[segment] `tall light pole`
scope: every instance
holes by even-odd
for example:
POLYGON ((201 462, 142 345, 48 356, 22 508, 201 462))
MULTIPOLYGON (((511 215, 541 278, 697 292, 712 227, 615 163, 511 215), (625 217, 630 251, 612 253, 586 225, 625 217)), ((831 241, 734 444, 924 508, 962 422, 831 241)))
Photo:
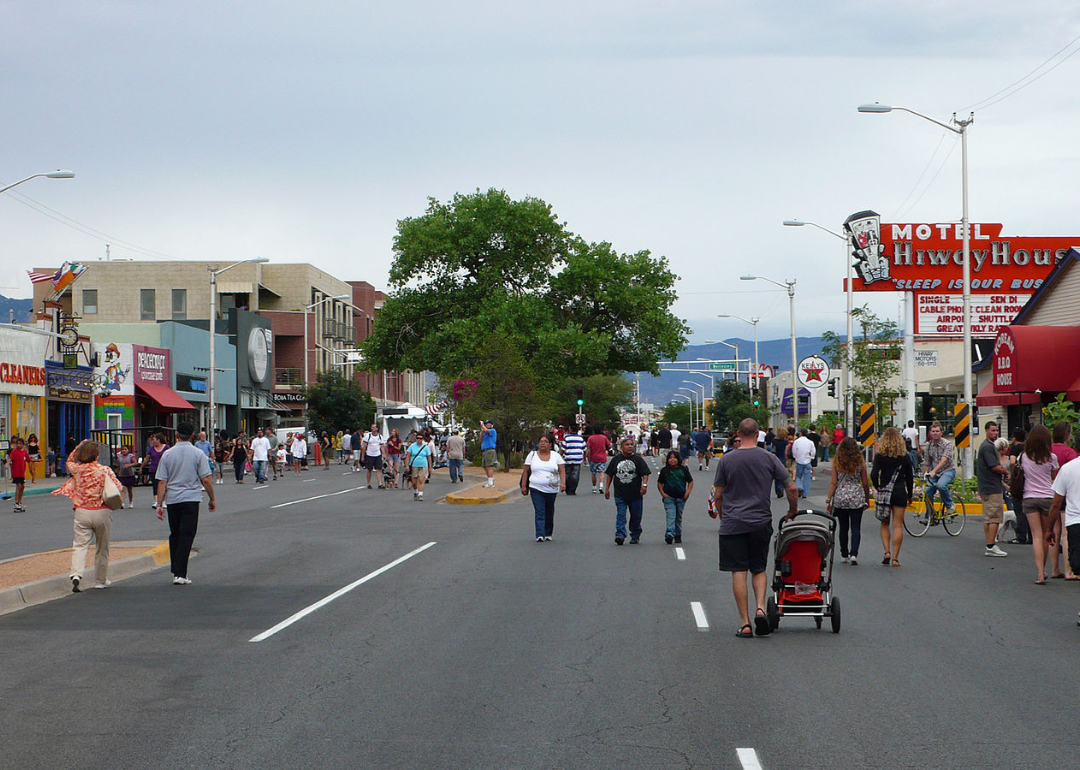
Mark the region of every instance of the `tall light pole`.
POLYGON ((681 398, 686 399, 690 402, 691 415, 693 415, 693 399, 685 394, 683 393, 674 393, 673 396, 675 398, 681 398))
MULTIPOLYGON (((952 124, 945 123, 905 107, 892 106, 875 103, 861 105, 857 108, 859 113, 881 114, 896 110, 909 113, 948 130, 960 136, 962 149, 962 215, 961 219, 962 239, 962 269, 963 379, 964 401, 968 406, 969 412, 974 409, 972 375, 971 299, 970 280, 970 229, 968 203, 968 165, 967 130, 974 121, 974 113, 970 113, 968 119, 959 119, 953 112, 952 124)), ((971 452, 966 452, 964 462, 965 475, 971 476, 971 452)))
MULTIPOLYGON (((841 240, 846 270, 845 294, 846 298, 846 342, 842 363, 844 383, 845 425, 848 435, 856 435, 854 423, 854 408, 852 398, 854 384, 852 360, 853 342, 853 286, 852 263, 848 240, 844 235, 813 222, 806 222, 799 220, 783 220, 783 226, 791 227, 812 226, 841 240)), ((908 419, 914 418, 913 413, 908 419)))
POLYGON ((0 194, 26 182, 36 178, 43 177, 53 179, 67 179, 74 178, 75 174, 69 170, 57 170, 52 172, 44 172, 30 175, 16 182, 7 185, 0 189, 0 194))
POLYGON ((209 338, 209 368, 207 388, 208 394, 208 404, 207 427, 212 438, 215 434, 216 410, 215 392, 216 380, 216 367, 215 342, 217 311, 217 276, 241 264, 250 263, 265 263, 270 260, 265 257, 258 257, 238 261, 223 268, 217 269, 207 266, 210 275, 209 338))
POLYGON ((760 318, 756 318, 748 319, 735 314, 718 314, 717 318, 734 318, 743 321, 752 325, 754 333, 754 376, 752 382, 752 388, 756 391, 758 388, 758 371, 759 367, 758 350, 758 325, 760 318))
POLYGON ((693 424, 695 420, 694 412, 694 408, 695 400, 699 391, 688 388, 679 388, 679 390, 688 392, 692 395, 690 399, 691 411, 691 423, 693 424))
POLYGON ((710 398, 715 402, 715 382, 716 380, 714 375, 710 373, 695 371, 687 372, 692 375, 705 377, 710 380, 710 398))
POLYGON ((798 418, 798 389, 796 339, 795 314, 795 292, 796 280, 792 279, 782 283, 763 276, 751 275, 744 275, 739 278, 744 281, 755 280, 764 280, 787 290, 789 299, 791 363, 792 381, 793 407, 793 416, 797 424, 798 418))
POLYGON ((336 296, 329 296, 309 305, 304 308, 304 383, 306 387, 309 383, 309 358, 308 329, 308 318, 311 310, 329 301, 338 300, 351 299, 351 295, 338 295, 336 296))
POLYGON ((704 412, 705 390, 705 386, 699 382, 693 381, 688 381, 684 380, 683 383, 688 384, 696 388, 700 388, 699 415, 699 419, 697 423, 693 423, 690 427, 692 431, 695 425, 699 425, 704 423, 704 412))

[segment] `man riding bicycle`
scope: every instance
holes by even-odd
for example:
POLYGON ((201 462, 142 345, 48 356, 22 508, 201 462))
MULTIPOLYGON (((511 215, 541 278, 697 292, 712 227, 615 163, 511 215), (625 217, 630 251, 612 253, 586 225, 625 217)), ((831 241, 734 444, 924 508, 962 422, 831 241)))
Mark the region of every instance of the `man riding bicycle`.
POLYGON ((952 515, 956 510, 948 486, 955 478, 956 470, 953 444, 942 437, 943 431, 940 421, 934 421, 928 431, 928 440, 924 446, 925 459, 924 470, 928 477, 928 485, 926 491, 926 497, 928 505, 932 503, 935 491, 940 491, 942 500, 946 508, 946 514, 952 515))

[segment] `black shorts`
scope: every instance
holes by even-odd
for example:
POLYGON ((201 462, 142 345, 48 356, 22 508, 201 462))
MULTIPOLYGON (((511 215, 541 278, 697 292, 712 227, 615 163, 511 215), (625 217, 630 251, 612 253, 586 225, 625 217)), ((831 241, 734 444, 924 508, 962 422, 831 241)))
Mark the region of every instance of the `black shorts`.
POLYGON ((365 455, 364 460, 364 466, 367 470, 378 471, 382 469, 382 456, 371 456, 365 455))
POLYGON ((773 532, 772 524, 768 523, 759 530, 731 535, 719 535, 719 570, 726 572, 742 572, 747 571, 756 574, 766 571, 768 562, 769 548, 773 532))
POLYGON ((1068 552, 1067 556, 1073 572, 1080 572, 1080 524, 1075 524, 1065 527, 1068 538, 1068 552))
POLYGON ((25 481, 25 477, 12 477, 11 481, 15 485, 24 485, 25 481))

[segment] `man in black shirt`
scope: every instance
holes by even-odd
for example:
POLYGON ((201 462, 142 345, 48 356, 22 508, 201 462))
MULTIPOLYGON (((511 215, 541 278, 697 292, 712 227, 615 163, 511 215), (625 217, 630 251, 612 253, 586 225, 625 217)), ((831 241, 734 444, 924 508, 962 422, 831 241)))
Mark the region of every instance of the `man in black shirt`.
POLYGON ((650 468, 644 459, 634 451, 634 439, 625 437, 620 443, 620 453, 615 455, 610 461, 605 472, 604 499, 610 499, 612 486, 614 486, 617 515, 615 543, 619 546, 623 545, 627 532, 627 510, 630 515, 629 528, 630 544, 638 544, 642 530, 641 525, 643 498, 646 493, 650 468))
POLYGON ((668 450, 672 448, 672 434, 668 426, 666 424, 657 432, 657 443, 658 455, 663 455, 668 450))

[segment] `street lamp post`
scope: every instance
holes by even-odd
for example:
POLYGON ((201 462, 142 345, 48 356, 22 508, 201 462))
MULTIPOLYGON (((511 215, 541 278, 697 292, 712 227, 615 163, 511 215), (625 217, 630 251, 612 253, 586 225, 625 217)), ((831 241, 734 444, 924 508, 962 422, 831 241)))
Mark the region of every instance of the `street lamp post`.
POLYGON ((217 276, 241 264, 248 263, 265 263, 270 260, 265 257, 257 257, 239 261, 217 270, 208 266, 208 270, 210 274, 210 310, 208 327, 209 331, 209 367, 207 388, 208 402, 207 428, 212 438, 215 434, 216 410, 215 392, 216 380, 216 367, 215 342, 217 311, 217 276))
MULTIPOLYGON (((959 119, 954 112, 951 125, 904 107, 892 106, 875 103, 861 105, 857 108, 859 113, 881 114, 896 110, 909 113, 948 130, 960 136, 962 151, 962 270, 963 380, 964 400, 970 411, 973 407, 971 315, 970 262, 970 231, 968 201, 968 167, 967 130, 974 121, 973 111, 967 119, 959 119)), ((971 453, 965 453, 964 465, 965 475, 971 476, 971 453)))
POLYGON ((710 382, 710 398, 715 402, 715 376, 710 373, 695 371, 690 371, 689 374, 708 378, 710 382))
MULTIPOLYGON (((841 363, 843 368, 845 424, 847 435, 856 435, 854 423, 854 410, 852 398, 854 382, 852 362, 853 340, 853 287, 852 262, 848 249, 848 240, 844 235, 813 222, 806 222, 799 220, 785 220, 782 225, 790 227, 800 227, 808 224, 841 240, 846 270, 845 296, 846 300, 846 343, 841 363)), ((909 419, 914 418, 913 413, 909 419)))
MULTIPOLYGON (((743 321, 752 325, 754 332, 754 376, 752 380, 752 387, 755 392, 758 388, 759 363, 758 352, 758 325, 760 318, 756 318, 748 319, 735 314, 718 314, 717 318, 734 318, 743 321)), ((738 356, 736 346, 736 358, 738 356)))
POLYGON ((26 182, 36 178, 43 177, 53 179, 67 179, 74 178, 75 174, 69 170, 57 170, 52 172, 44 172, 30 175, 16 182, 7 185, 0 189, 0 194, 26 182))
POLYGON ((698 392, 689 388, 679 388, 679 390, 687 392, 691 394, 690 403, 691 409, 690 416, 691 423, 693 424, 695 420, 694 411, 695 398, 697 397, 698 392))
POLYGON ((798 417, 798 387, 795 316, 795 292, 796 280, 792 279, 782 283, 763 276, 751 275, 744 275, 739 278, 744 281, 755 280, 764 280, 787 290, 789 298, 789 312, 790 320, 792 388, 793 402, 793 417, 797 423, 798 417))
POLYGON ((695 381, 685 381, 684 379, 683 383, 688 384, 696 388, 700 388, 699 415, 698 423, 693 423, 690 427, 691 431, 695 425, 700 425, 704 424, 704 412, 705 390, 705 386, 702 384, 695 381))
POLYGON ((304 312, 304 383, 306 387, 309 383, 309 356, 308 333, 308 318, 311 310, 329 301, 338 300, 351 299, 351 295, 339 295, 335 296, 329 296, 322 299, 305 307, 304 312))

